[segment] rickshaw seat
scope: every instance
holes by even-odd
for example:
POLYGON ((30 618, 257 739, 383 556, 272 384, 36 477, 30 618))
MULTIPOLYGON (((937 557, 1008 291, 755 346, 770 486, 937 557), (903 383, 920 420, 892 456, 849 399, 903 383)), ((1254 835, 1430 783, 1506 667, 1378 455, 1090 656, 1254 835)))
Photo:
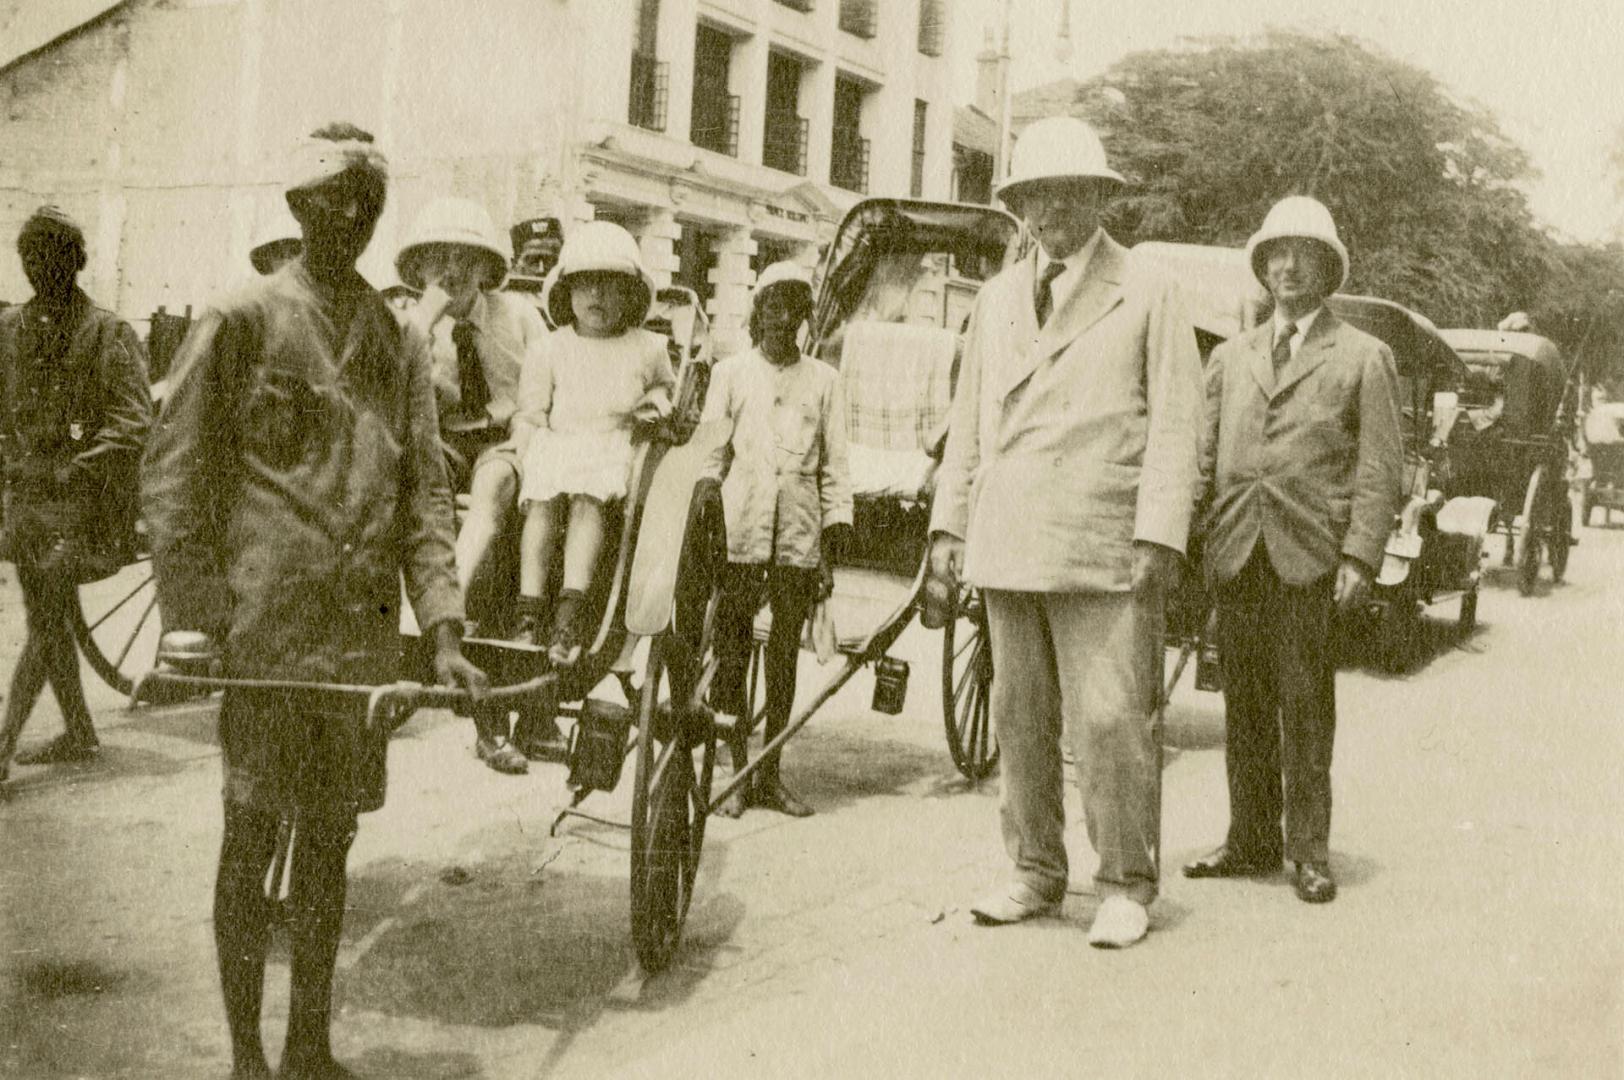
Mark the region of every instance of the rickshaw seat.
POLYGON ((952 330, 926 325, 860 320, 847 325, 840 369, 845 402, 851 477, 854 494, 863 497, 918 498, 927 487, 934 464, 931 455, 946 427, 951 401, 951 382, 957 339, 952 330))

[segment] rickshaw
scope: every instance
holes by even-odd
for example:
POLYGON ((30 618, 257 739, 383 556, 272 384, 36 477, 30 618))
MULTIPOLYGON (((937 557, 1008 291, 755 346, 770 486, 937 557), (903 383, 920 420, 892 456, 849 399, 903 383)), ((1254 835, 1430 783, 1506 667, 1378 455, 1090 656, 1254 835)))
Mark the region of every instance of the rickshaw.
POLYGON ((1610 523, 1613 509, 1624 509, 1624 402, 1601 401, 1592 406, 1584 419, 1585 451, 1591 463, 1592 473, 1584 489, 1581 521, 1588 526, 1594 509, 1600 506, 1604 511, 1603 523, 1610 523))
POLYGON ((1367 613, 1378 621, 1382 655, 1388 667, 1401 670, 1412 654, 1422 609, 1458 598, 1457 628, 1463 637, 1475 628, 1485 540, 1496 509, 1493 498, 1464 489, 1457 481, 1452 435, 1458 430, 1459 398, 1468 373, 1462 361, 1426 316, 1391 301, 1370 297, 1338 294, 1328 298, 1327 307, 1343 321, 1382 340, 1392 350, 1398 377, 1406 500, 1387 543, 1383 563, 1373 584, 1367 613))
POLYGON ((1457 351, 1469 369, 1461 404, 1466 413, 1461 424, 1456 457, 1458 487, 1496 500, 1501 508, 1497 524, 1506 534, 1505 563, 1516 567, 1519 590, 1525 597, 1534 593, 1543 554, 1557 583, 1565 576, 1571 540, 1571 511, 1566 474, 1576 415, 1573 375, 1554 342, 1532 333, 1479 329, 1442 330, 1443 338, 1457 351))
MULTIPOLYGON (((836 569, 830 605, 840 665, 761 754, 784 746, 858 671, 875 668, 874 711, 894 715, 903 709, 909 670, 906 662, 886 654, 922 607, 933 475, 942 452, 960 345, 958 334, 980 283, 1002 268, 1016 253, 1021 229, 1014 217, 993 207, 871 197, 846 213, 822 262, 807 350, 838 368, 847 410, 847 432, 855 507, 852 554, 836 569)), ((942 635, 941 701, 948 746, 955 767, 973 783, 992 774, 998 757, 990 723, 991 654, 984 608, 974 590, 965 590, 942 635)), ((746 762, 747 739, 764 714, 763 654, 771 617, 764 610, 757 619, 748 691, 752 715, 727 736, 736 769, 725 788, 711 798, 715 809, 750 778, 762 758, 746 762)))

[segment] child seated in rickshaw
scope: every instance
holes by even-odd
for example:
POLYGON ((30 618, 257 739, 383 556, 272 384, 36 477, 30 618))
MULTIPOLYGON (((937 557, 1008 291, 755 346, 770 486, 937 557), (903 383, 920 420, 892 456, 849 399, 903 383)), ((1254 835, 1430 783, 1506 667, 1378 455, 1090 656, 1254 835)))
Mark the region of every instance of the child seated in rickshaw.
MULTIPOLYGON (((713 706, 748 723, 750 709, 745 690, 755 616, 765 600, 771 607, 772 623, 765 653, 766 706, 764 736, 768 743, 787 727, 794 698, 799 643, 808 614, 833 588, 832 568, 851 532, 852 506, 843 405, 837 372, 826 363, 801 353, 797 336, 813 310, 811 279, 804 268, 786 261, 766 268, 758 281, 749 324, 754 347, 715 366, 703 418, 730 420, 733 431, 711 468, 724 478, 722 489, 729 553, 717 618, 718 666, 711 696, 713 706)), ((752 805, 799 817, 814 812, 782 784, 777 752, 762 762, 748 791, 736 795, 721 811, 731 817, 752 805)))
POLYGON ((585 599, 604 543, 605 507, 628 494, 634 421, 655 421, 669 413, 675 380, 663 338, 640 328, 653 296, 653 284, 631 235, 614 223, 593 221, 569 235, 543 293, 543 303, 558 329, 532 346, 521 371, 514 435, 522 448, 520 502, 525 517, 521 539, 518 639, 547 645, 554 664, 567 667, 579 660, 586 637, 585 599), (564 539, 562 581, 547 630, 548 574, 561 531, 564 539))

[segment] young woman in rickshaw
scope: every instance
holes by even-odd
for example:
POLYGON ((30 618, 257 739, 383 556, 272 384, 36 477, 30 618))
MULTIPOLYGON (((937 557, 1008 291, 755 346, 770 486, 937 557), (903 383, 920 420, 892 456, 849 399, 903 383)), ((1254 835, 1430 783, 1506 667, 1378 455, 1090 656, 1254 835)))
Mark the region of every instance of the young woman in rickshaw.
MULTIPOLYGON (((718 668, 710 698, 713 706, 748 723, 750 709, 745 689, 755 617, 764 600, 771 606, 772 624, 765 653, 766 707, 764 737, 770 743, 788 724, 795 693, 799 643, 803 627, 816 602, 832 592, 833 568, 850 536, 852 507, 843 406, 836 369, 801 352, 797 335, 814 310, 809 272, 794 263, 782 262, 768 267, 758 280, 749 323, 754 348, 717 364, 708 394, 704 418, 730 420, 734 429, 713 467, 722 476, 729 559, 717 621, 718 668)), ((736 792, 721 811, 736 817, 747 806, 756 806, 803 818, 814 811, 783 784, 776 752, 761 763, 748 792, 736 792)))
MULTIPOLYGON (((528 349, 548 333, 537 311, 519 296, 498 290, 507 272, 508 257, 486 209, 474 202, 458 198, 439 198, 428 204, 415 220, 410 237, 395 259, 400 280, 421 294, 405 316, 428 337, 442 440, 451 452, 454 489, 469 491, 468 507, 457 534, 455 556, 458 584, 465 595, 491 558, 493 546, 515 508, 518 491, 518 452, 510 427, 516 404, 520 367, 528 349)), ((526 773, 528 758, 546 756, 539 732, 510 739, 507 715, 493 712, 476 718, 476 755, 495 771, 510 774, 526 773)))
POLYGON ((513 436, 523 449, 520 500, 525 516, 521 541, 518 639, 548 645, 550 660, 561 667, 576 663, 588 638, 585 600, 604 543, 606 505, 626 497, 632 460, 634 422, 653 422, 670 414, 675 379, 663 337, 640 328, 654 296, 653 279, 643 266, 636 242, 620 225, 594 221, 573 232, 563 244, 558 263, 544 288, 543 303, 558 329, 538 342, 525 359, 513 436), (553 551, 563 533, 562 583, 548 619, 548 579, 553 551))

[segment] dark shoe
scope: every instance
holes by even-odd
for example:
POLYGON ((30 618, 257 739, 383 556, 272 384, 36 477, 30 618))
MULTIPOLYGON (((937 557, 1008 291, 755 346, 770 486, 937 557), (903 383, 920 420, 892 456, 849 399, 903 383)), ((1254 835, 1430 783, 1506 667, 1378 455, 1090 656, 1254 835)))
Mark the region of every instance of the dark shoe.
POLYGON ((495 771, 512 775, 520 775, 528 772, 528 763, 525 756, 504 737, 494 737, 480 736, 476 742, 476 755, 495 771))
POLYGON ((1183 873, 1186 878, 1226 878, 1264 876, 1276 873, 1281 867, 1281 859, 1277 856, 1272 858, 1240 855, 1225 846, 1183 866, 1183 873))
POLYGON ((100 745, 96 740, 83 741, 64 733, 47 743, 16 755, 15 760, 18 764, 27 765, 83 762, 96 758, 100 745))
POLYGON ((555 721, 551 720, 533 724, 521 720, 516 726, 514 744, 518 751, 529 761, 563 762, 566 758, 568 750, 567 740, 555 721))
POLYGON ((1323 862, 1298 862, 1296 866, 1295 890, 1299 899, 1307 903, 1325 903, 1335 899, 1337 892, 1337 885, 1330 873, 1328 864, 1323 862))
POLYGON ((794 795, 777 776, 764 777, 758 776, 750 805, 777 812, 793 817, 800 818, 810 817, 815 813, 814 809, 794 795))
POLYGON ((540 598, 521 595, 515 600, 513 628, 508 640, 518 644, 531 645, 543 645, 546 640, 545 620, 547 611, 546 602, 540 598))
POLYGON ((562 590, 559 595, 555 610, 553 630, 549 648, 549 658, 555 667, 571 667, 579 660, 585 644, 584 619, 584 595, 577 590, 562 590))

